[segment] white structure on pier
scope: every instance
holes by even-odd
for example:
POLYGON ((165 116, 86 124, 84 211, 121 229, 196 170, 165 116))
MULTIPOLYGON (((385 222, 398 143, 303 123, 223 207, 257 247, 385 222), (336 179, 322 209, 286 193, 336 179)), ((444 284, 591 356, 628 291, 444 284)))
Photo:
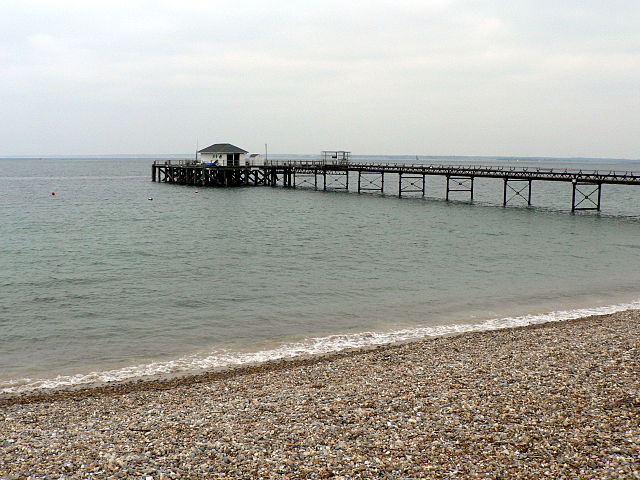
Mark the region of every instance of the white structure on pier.
POLYGON ((322 151, 321 155, 324 163, 327 164, 348 165, 350 162, 351 152, 345 151, 322 151))
POLYGON ((219 144, 214 144, 198 151, 199 159, 200 163, 210 166, 243 166, 251 164, 250 158, 247 151, 228 143, 221 143, 219 144))

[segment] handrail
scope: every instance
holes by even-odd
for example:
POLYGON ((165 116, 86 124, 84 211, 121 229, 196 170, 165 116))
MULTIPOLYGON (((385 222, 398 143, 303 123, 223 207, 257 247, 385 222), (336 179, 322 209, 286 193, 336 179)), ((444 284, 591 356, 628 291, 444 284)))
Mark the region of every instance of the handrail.
POLYGON ((450 172, 475 174, 479 173, 536 174, 575 177, 585 177, 589 176, 598 178, 607 177, 640 179, 640 173, 616 171, 612 170, 605 173, 598 170, 587 171, 582 169, 571 171, 567 169, 542 168, 538 167, 491 166, 477 165, 444 165, 389 162, 363 162, 335 163, 320 161, 289 160, 269 161, 266 166, 314 167, 319 166, 344 167, 356 170, 360 168, 368 168, 384 170, 397 169, 437 172, 443 171, 450 172))
MULTIPOLYGON (((380 172, 401 170, 407 173, 416 173, 450 175, 487 176, 497 175, 506 178, 531 177, 538 176, 553 179, 605 181, 610 180, 622 180, 640 183, 640 174, 629 171, 617 171, 611 170, 605 173, 598 170, 588 171, 581 169, 572 171, 568 169, 482 165, 467 165, 423 164, 392 162, 352 162, 316 160, 266 160, 263 166, 284 167, 317 168, 327 167, 331 169, 365 170, 369 169, 380 172)), ((197 166, 202 164, 192 160, 167 160, 163 163, 154 160, 154 165, 178 166, 197 166)))

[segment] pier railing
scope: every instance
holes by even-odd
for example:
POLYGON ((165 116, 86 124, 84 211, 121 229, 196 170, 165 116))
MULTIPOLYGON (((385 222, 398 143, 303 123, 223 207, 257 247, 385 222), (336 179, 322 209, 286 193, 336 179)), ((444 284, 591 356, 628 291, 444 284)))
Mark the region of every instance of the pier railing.
MULTIPOLYGON (((640 173, 630 171, 596 170, 529 167, 471 165, 425 164, 394 162, 336 162, 321 160, 268 160, 262 165, 250 165, 254 167, 280 167, 301 168, 305 169, 326 167, 332 169, 347 170, 356 172, 361 171, 397 173, 410 173, 430 175, 459 175, 479 177, 518 178, 531 178, 535 180, 545 180, 570 181, 574 179, 607 183, 619 183, 640 184, 640 173)), ((202 163, 192 160, 172 160, 154 161, 153 166, 186 166, 203 167, 202 163)), ((223 167, 214 167, 206 166, 210 168, 225 168, 223 167)), ((233 167, 236 168, 245 168, 245 166, 233 167)))
POLYGON ((332 166, 336 165, 345 166, 354 165, 354 164, 344 160, 299 160, 291 161, 293 160, 265 160, 264 165, 267 166, 286 166, 311 167, 332 166))
POLYGON ((153 165, 182 166, 193 166, 200 165, 200 163, 192 159, 178 159, 176 160, 158 160, 154 161, 153 165))
POLYGON ((506 178, 523 177, 544 180, 555 180, 564 181, 576 179, 581 179, 608 183, 612 181, 616 183, 628 181, 628 183, 640 183, 640 173, 635 173, 631 171, 599 170, 589 170, 581 169, 577 170, 557 168, 525 167, 473 165, 422 164, 395 162, 363 162, 343 164, 321 161, 312 161, 298 160, 292 161, 280 160, 278 161, 269 161, 265 166, 304 168, 334 167, 356 171, 364 171, 398 173, 409 173, 439 175, 464 175, 482 177, 495 177, 506 178))

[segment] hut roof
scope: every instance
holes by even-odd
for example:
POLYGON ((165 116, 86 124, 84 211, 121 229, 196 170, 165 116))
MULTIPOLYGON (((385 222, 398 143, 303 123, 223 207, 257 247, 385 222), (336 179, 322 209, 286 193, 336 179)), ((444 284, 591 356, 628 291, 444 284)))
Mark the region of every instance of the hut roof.
POLYGON ((238 147, 231 144, 225 143, 220 143, 218 144, 214 144, 207 147, 198 151, 198 153, 242 153, 246 154, 248 152, 238 147))

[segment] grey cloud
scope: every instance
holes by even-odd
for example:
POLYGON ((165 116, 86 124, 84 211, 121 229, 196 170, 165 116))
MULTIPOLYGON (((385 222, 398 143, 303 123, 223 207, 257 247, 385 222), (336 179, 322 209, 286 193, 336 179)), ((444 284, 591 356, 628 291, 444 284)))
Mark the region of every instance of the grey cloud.
POLYGON ((0 132, 0 154, 41 153, 148 153, 149 137, 166 152, 190 151, 195 137, 208 141, 232 141, 256 148, 268 142, 281 152, 313 152, 340 140, 341 147, 364 153, 637 156, 640 144, 632 126, 637 123, 640 58, 640 7, 633 2, 557 1, 445 1, 296 2, 286 0, 270 2, 138 1, 121 2, 39 1, 7 2, 0 7, 0 99, 8 115, 19 120, 0 132), (81 128, 85 140, 78 145, 69 132, 81 128), (124 138, 118 111, 125 117, 128 134, 124 138))

